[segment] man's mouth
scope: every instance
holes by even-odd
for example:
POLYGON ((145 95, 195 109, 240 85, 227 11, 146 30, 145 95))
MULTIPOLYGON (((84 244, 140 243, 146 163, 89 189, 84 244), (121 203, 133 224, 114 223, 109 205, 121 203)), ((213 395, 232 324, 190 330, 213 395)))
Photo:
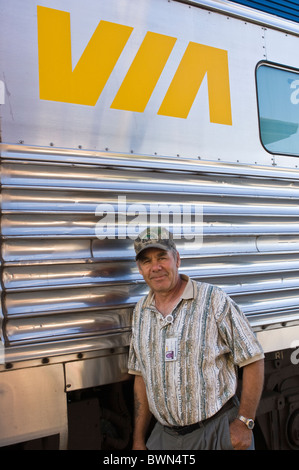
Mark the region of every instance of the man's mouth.
POLYGON ((166 278, 166 274, 162 274, 158 276, 153 276, 149 279, 153 280, 157 280, 156 281, 164 278, 165 276, 166 278))

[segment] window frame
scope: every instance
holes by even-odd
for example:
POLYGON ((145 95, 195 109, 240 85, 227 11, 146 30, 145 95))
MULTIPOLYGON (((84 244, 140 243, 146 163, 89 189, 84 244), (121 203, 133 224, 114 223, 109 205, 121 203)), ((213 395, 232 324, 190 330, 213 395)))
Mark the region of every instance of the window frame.
MULTIPOLYGON (((266 152, 272 155, 279 155, 292 157, 299 158, 299 144, 298 147, 298 152, 297 154, 286 152, 269 150, 264 143, 262 138, 261 127, 261 119, 259 102, 258 81, 257 73, 259 68, 262 66, 266 66, 270 68, 298 74, 298 81, 299 79, 299 69, 294 67, 282 64, 264 60, 258 62, 256 66, 255 72, 256 92, 257 111, 258 121, 259 135, 260 141, 262 146, 266 152)), ((299 127, 299 120, 298 125, 299 127)))

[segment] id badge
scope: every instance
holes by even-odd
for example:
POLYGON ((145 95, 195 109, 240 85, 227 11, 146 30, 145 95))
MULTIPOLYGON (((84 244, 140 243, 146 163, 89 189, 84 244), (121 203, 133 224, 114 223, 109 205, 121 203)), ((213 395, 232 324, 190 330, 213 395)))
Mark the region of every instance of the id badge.
POLYGON ((166 338, 165 351, 165 362, 174 361, 178 360, 177 359, 177 356, 178 340, 176 337, 169 337, 171 338, 166 338))

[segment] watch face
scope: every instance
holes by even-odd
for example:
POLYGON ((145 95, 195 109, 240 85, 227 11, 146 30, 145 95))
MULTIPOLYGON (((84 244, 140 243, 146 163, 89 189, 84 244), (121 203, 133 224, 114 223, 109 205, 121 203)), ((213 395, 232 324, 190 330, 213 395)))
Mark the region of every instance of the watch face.
POLYGON ((254 427, 254 421, 251 419, 249 419, 247 424, 248 428, 252 430, 254 427))
POLYGON ((255 424, 253 419, 249 419, 244 417, 244 416, 239 415, 238 418, 239 419, 248 427, 248 429, 252 430, 253 429, 255 424))

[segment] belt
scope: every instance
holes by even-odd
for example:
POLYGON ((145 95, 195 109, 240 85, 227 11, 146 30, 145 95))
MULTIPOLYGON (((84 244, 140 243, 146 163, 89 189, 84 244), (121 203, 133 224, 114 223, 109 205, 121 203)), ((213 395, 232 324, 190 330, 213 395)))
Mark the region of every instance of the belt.
POLYGON ((164 426, 164 428, 172 431, 180 435, 185 435, 194 431, 204 426, 210 421, 219 417, 227 411, 235 406, 237 398, 234 396, 226 402, 223 406, 217 413, 210 417, 204 420, 190 425, 184 426, 174 426, 170 427, 168 426, 164 426))

